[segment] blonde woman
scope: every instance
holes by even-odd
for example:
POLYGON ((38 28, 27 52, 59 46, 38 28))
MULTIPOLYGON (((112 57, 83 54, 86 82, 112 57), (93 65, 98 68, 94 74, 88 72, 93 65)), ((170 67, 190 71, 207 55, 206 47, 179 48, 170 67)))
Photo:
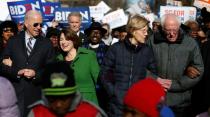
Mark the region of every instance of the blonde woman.
POLYGON ((123 98, 125 94, 131 85, 145 78, 147 74, 147 70, 150 70, 151 72, 156 74, 156 65, 152 50, 145 44, 146 39, 148 35, 148 19, 147 21, 144 17, 137 15, 135 15, 129 19, 127 26, 128 35, 125 40, 126 41, 116 43, 112 46, 110 48, 107 53, 107 54, 104 59, 104 63, 102 65, 100 75, 101 80, 107 92, 110 99, 109 104, 109 108, 108 113, 110 117, 122 117, 123 102, 123 98))

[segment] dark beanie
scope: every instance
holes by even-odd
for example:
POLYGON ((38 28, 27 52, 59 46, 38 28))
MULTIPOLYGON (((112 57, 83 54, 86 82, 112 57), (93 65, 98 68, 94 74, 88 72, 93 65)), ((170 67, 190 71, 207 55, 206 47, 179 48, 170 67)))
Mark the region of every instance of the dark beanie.
POLYGON ((71 70, 70 65, 64 62, 55 62, 57 63, 52 63, 47 65, 43 73, 41 79, 42 77, 42 87, 44 94, 44 95, 57 96, 62 96, 66 95, 73 94, 76 92, 76 86, 74 77, 74 73, 72 69, 71 70))

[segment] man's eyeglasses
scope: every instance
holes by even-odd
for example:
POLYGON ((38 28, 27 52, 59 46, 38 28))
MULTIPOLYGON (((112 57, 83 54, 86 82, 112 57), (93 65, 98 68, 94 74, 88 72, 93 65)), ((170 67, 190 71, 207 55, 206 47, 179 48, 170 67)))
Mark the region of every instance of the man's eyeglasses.
POLYGON ((37 27, 38 26, 42 27, 44 25, 41 23, 35 23, 34 22, 33 27, 37 27))
POLYGON ((180 30, 178 29, 163 29, 163 32, 164 30, 167 34, 170 33, 176 33, 180 30))

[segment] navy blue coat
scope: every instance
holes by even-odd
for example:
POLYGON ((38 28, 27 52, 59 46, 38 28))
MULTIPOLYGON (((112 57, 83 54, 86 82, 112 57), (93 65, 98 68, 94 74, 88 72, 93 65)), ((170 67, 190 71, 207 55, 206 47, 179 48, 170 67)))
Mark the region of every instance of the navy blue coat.
POLYGON ((54 59, 54 51, 51 43, 49 39, 45 39, 41 36, 37 37, 36 42, 30 56, 27 55, 25 41, 25 32, 21 32, 21 33, 10 39, 2 55, 1 60, 4 58, 10 57, 12 61, 12 65, 11 67, 4 65, 1 62, 0 71, 0 75, 2 75, 8 78, 13 84, 14 85, 18 100, 19 107, 21 111, 21 115, 23 112, 26 116, 28 110, 27 106, 35 102, 36 101, 41 99, 40 77, 40 75, 44 68, 46 64, 52 62, 54 59), (36 79, 32 79, 30 80, 26 78, 23 77, 19 78, 17 76, 18 71, 22 69, 27 68, 35 70, 36 74, 36 79))
POLYGON ((132 45, 128 38, 123 42, 119 42, 111 46, 107 52, 106 57, 105 55, 104 61, 101 67, 101 70, 100 75, 101 81, 108 94, 110 98, 109 116, 115 117, 122 116, 122 112, 123 98, 125 94, 131 85, 140 80, 144 79, 147 75, 147 71, 149 71, 155 74, 157 73, 156 64, 154 56, 152 50, 145 44, 139 44, 138 46, 132 45))

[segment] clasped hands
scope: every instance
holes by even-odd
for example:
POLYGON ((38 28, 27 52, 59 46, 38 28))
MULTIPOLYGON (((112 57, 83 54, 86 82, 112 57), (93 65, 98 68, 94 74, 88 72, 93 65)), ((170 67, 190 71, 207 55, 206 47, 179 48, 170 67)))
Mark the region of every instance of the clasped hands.
MULTIPOLYGON (((36 74, 35 71, 36 70, 30 69, 24 68, 26 69, 23 69, 19 70, 17 74, 18 76, 22 76, 28 78, 29 79, 34 78, 36 74)), ((9 58, 5 59, 3 59, 2 63, 5 65, 10 66, 11 68, 12 64, 12 60, 9 58)))

